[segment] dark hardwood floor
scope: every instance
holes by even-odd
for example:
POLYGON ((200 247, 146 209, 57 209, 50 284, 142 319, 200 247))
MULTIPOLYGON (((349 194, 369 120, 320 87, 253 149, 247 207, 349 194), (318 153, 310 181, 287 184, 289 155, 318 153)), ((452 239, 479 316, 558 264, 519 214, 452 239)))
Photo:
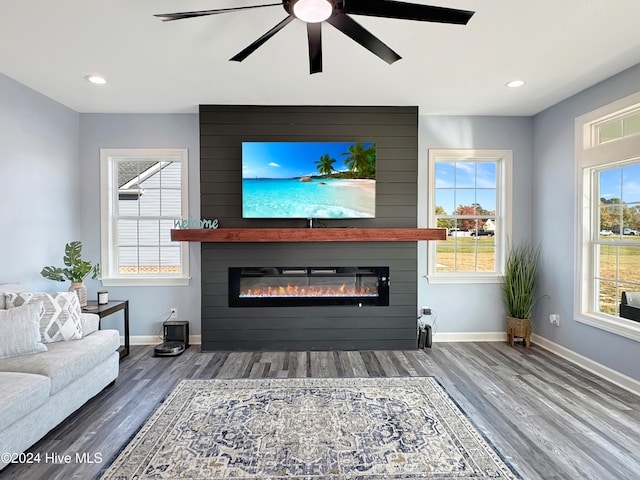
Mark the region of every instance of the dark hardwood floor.
POLYGON ((115 385, 105 390, 30 449, 31 453, 85 455, 93 459, 101 457, 103 462, 91 463, 11 465, 0 472, 0 479, 90 479, 95 477, 114 457, 179 380, 186 378, 421 376, 435 376, 478 428, 525 479, 640 479, 640 398, 534 345, 529 351, 520 345, 512 348, 505 343, 438 343, 423 351, 237 352, 203 353, 194 345, 178 358, 153 358, 152 347, 132 347, 130 356, 122 362, 120 375, 115 385))

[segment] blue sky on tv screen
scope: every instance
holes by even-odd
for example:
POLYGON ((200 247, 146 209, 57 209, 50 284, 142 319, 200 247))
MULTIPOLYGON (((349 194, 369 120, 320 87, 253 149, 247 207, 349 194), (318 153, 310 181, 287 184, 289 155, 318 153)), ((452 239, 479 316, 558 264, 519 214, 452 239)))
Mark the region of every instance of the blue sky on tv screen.
MULTIPOLYGON (((349 156, 341 154, 348 151, 350 145, 354 145, 358 142, 242 142, 242 179, 261 178, 283 179, 318 174, 316 161, 325 154, 336 160, 333 166, 338 171, 345 170, 344 161, 349 156)), ((362 142, 365 148, 374 145, 370 142, 362 142)))

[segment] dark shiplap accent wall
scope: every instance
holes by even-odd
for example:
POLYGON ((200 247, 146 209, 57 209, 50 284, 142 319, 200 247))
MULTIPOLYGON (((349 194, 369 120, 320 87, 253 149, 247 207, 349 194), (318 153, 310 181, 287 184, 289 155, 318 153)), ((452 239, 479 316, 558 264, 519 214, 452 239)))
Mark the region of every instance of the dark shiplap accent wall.
MULTIPOLYGON (((328 242, 324 243, 244 243, 234 244, 202 243, 202 350, 268 350, 399 349, 416 348, 417 280, 417 242, 371 242, 353 243, 328 242), (390 307, 352 307, 228 308, 228 266, 375 266, 390 266, 390 307)), ((377 152, 376 218, 322 221, 328 227, 417 227, 417 131, 418 107, 267 106, 200 106, 201 180, 201 219, 219 218, 220 227, 306 227, 306 221, 293 219, 243 219, 241 209, 241 146, 243 141, 375 141, 377 152)))

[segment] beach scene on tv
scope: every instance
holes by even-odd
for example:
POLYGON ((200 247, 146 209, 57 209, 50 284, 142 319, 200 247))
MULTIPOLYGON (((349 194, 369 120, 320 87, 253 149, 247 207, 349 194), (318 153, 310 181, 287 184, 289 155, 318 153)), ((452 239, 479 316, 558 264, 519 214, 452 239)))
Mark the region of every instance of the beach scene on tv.
POLYGON ((375 218, 376 156, 375 144, 370 142, 244 142, 242 146, 242 206, 244 218, 307 218, 312 219, 375 218))

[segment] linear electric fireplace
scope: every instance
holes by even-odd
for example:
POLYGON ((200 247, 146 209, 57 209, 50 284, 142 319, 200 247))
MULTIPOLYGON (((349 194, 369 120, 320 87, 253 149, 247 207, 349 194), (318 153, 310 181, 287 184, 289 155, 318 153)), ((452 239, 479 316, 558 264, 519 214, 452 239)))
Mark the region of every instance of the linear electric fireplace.
POLYGON ((229 267, 229 307, 268 307, 341 305, 348 306, 389 306, 389 267, 229 267))

